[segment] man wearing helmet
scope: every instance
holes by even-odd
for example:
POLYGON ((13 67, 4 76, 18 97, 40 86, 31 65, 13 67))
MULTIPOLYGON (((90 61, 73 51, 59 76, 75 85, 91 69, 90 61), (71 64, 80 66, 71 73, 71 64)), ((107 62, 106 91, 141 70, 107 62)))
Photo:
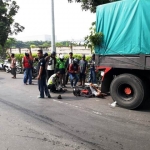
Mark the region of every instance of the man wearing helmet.
POLYGON ((64 55, 62 54, 61 53, 58 60, 57 61, 57 65, 56 63, 57 69, 60 73, 60 83, 61 87, 65 87, 65 64, 64 55))
POLYGON ((52 52, 50 56, 46 56, 45 58, 46 62, 46 72, 47 82, 48 80, 51 76, 52 74, 53 76, 56 64, 56 59, 55 55, 56 57, 56 52, 52 52))
POLYGON ((79 60, 75 59, 72 61, 74 62, 69 65, 69 71, 68 69, 70 79, 71 81, 71 86, 72 88, 75 87, 78 81, 78 74, 79 70, 78 61, 79 60))

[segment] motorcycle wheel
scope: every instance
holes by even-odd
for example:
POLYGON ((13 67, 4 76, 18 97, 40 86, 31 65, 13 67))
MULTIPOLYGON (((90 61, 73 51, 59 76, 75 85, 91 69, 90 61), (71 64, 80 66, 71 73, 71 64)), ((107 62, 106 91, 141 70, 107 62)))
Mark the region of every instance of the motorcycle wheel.
POLYGON ((8 68, 5 67, 5 72, 8 73, 10 72, 8 68))
POLYGON ((16 68, 16 73, 19 74, 21 73, 21 69, 20 68, 16 68))

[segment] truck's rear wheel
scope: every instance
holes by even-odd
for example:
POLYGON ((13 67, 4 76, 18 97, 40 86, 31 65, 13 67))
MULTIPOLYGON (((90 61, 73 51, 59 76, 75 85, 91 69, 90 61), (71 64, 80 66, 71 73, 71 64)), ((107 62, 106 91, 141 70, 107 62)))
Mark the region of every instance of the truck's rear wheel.
POLYGON ((117 104, 122 107, 129 109, 133 109, 137 108, 141 104, 144 99, 144 85, 141 79, 134 75, 130 74, 123 74, 114 78, 114 79, 111 84, 110 88, 110 92, 112 97, 114 101, 117 101, 117 104))

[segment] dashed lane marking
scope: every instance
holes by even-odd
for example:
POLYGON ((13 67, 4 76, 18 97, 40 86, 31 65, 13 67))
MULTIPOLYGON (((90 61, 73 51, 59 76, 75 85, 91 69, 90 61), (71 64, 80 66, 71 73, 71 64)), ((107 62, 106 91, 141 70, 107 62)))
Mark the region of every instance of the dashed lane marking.
POLYGON ((92 114, 101 115, 103 114, 97 111, 88 111, 83 108, 83 107, 76 105, 75 105, 68 103, 57 100, 53 99, 53 101, 61 104, 68 105, 72 107, 77 108, 81 110, 83 110, 87 112, 92 112, 92 114))

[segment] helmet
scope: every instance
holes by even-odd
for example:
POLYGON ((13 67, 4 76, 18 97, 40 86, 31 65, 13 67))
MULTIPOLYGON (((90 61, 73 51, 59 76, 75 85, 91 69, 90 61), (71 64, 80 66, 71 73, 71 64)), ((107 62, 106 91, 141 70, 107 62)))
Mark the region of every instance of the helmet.
POLYGON ((57 99, 62 99, 61 95, 58 95, 57 99))
POLYGON ((78 64, 78 59, 74 58, 73 61, 74 64, 78 64))
POLYGON ((48 56, 48 53, 46 51, 44 54, 44 58, 48 56))
POLYGON ((64 59, 64 55, 61 54, 60 57, 60 59, 64 59))
POLYGON ((54 51, 50 54, 52 55, 56 55, 56 52, 54 51))
POLYGON ((74 96, 80 96, 80 92, 81 92, 79 89, 75 88, 74 87, 73 92, 74 96))

